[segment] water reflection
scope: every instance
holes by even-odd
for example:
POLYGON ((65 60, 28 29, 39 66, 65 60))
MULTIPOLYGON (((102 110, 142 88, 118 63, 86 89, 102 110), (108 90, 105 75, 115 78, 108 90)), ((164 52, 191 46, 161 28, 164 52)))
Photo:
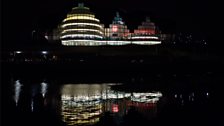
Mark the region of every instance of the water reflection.
POLYGON ((34 111, 41 111, 46 103, 46 96, 48 87, 48 83, 47 83, 43 81, 44 82, 39 83, 35 83, 31 85, 32 92, 30 93, 32 94, 31 101, 31 109, 32 113, 34 111))
MULTIPOLYGON (((127 114, 131 107, 135 106, 138 110, 143 112, 150 109, 156 109, 156 104, 159 100, 159 98, 163 96, 161 92, 125 92, 113 90, 111 87, 119 84, 65 84, 61 89, 61 113, 63 121, 67 123, 67 125, 92 125, 98 122, 105 112, 109 112, 114 114, 113 118, 125 116, 127 114)), ((148 110, 147 113, 151 113, 148 110)), ((116 122, 119 123, 119 120, 116 122)))
POLYGON ((17 107, 20 95, 22 84, 21 85, 20 80, 16 80, 14 83, 14 90, 15 88, 14 92, 15 90, 14 96, 14 100, 16 104, 17 107))
MULTIPOLYGON (((216 122, 215 113, 212 111, 220 104, 215 104, 213 103, 220 100, 214 96, 218 96, 207 84, 192 81, 186 82, 181 79, 173 84, 173 80, 164 82, 159 81, 158 83, 135 81, 140 79, 135 79, 134 83, 129 81, 122 83, 98 83, 106 81, 89 81, 88 84, 72 84, 74 83, 86 83, 84 82, 70 80, 63 81, 55 79, 39 79, 33 80, 29 78, 21 79, 15 80, 11 79, 10 84, 10 88, 12 87, 12 94, 10 90, 10 105, 15 108, 9 109, 13 114, 21 120, 21 126, 25 122, 30 119, 36 120, 41 125, 53 125, 53 124, 61 126, 70 125, 74 126, 79 125, 87 125, 102 126, 109 125, 118 126, 143 125, 147 124, 154 125, 163 125, 167 123, 177 125, 190 121, 189 125, 196 121, 201 123, 206 120, 203 124, 216 122), (208 119, 212 118, 212 122, 208 119), (69 82, 70 84, 63 84, 69 82)), ((169 75, 167 81, 173 75, 169 75)), ((124 82, 117 80, 113 82, 124 82)), ((180 78, 177 73, 176 78, 180 78)), ((107 82, 111 82, 109 79, 107 82)))
POLYGON ((41 92, 44 98, 45 96, 45 95, 47 91, 47 87, 48 87, 47 83, 43 82, 41 84, 41 92))
POLYGON ((24 106, 24 102, 29 104, 29 107, 32 113, 34 110, 35 109, 39 109, 42 103, 41 102, 47 99, 45 99, 48 87, 48 83, 44 82, 31 84, 29 88, 29 86, 25 84, 21 84, 20 80, 15 80, 17 81, 13 81, 14 91, 13 99, 17 107, 22 106, 20 107, 24 106))

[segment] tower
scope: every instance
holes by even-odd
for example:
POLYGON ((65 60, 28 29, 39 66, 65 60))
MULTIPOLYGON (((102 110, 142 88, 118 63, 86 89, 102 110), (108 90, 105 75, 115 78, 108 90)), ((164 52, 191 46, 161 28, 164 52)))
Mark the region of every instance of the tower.
POLYGON ((79 3, 77 7, 72 8, 71 12, 68 13, 66 18, 62 21, 61 27, 60 38, 62 42, 62 45, 73 46, 77 46, 77 45, 81 46, 96 45, 101 43, 97 43, 96 40, 100 40, 104 38, 104 25, 100 24, 100 20, 96 18, 95 17, 95 16, 90 10, 87 6, 86 8, 83 3, 79 3))
POLYGON ((108 35, 110 39, 125 39, 129 33, 129 30, 128 30, 126 25, 125 24, 123 20, 120 16, 118 12, 117 12, 115 17, 114 18, 112 22, 113 23, 109 25, 109 33, 108 35))

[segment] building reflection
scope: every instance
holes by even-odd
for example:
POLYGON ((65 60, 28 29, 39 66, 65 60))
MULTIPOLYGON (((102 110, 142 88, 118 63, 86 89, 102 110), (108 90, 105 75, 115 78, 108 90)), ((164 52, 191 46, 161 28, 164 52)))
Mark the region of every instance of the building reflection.
POLYGON ((22 109, 29 109, 29 111, 34 112, 34 110, 37 111, 39 111, 44 108, 42 107, 47 104, 46 94, 48 90, 48 83, 44 82, 31 84, 29 88, 29 86, 22 83, 21 84, 21 80, 16 80, 12 82, 14 87, 13 88, 14 93, 13 94, 13 99, 15 103, 16 107, 20 108, 23 107, 25 107, 22 109))
POLYGON ((44 98, 47 92, 47 88, 48 86, 46 82, 42 82, 41 85, 41 93, 44 98))
POLYGON ((18 103, 21 91, 22 85, 20 82, 20 80, 16 80, 14 83, 14 92, 15 90, 14 96, 14 100, 16 104, 17 107, 18 103))
MULTIPOLYGON (((147 112, 148 114, 150 110, 156 109, 156 104, 159 100, 160 97, 162 97, 162 93, 158 92, 146 92, 142 93, 136 92, 126 92, 116 91, 111 88, 114 85, 119 85, 117 84, 65 84, 61 89, 61 113, 63 121, 67 123, 67 125, 92 125, 98 122, 105 112, 109 112, 112 113, 114 118, 118 117, 119 118, 125 116, 132 106, 136 107, 136 110, 142 113, 147 112)), ((118 122, 119 124, 119 119, 118 122)))
MULTIPOLYGON (((120 125, 124 126, 135 125, 144 125, 149 123, 153 124, 157 123, 157 120, 167 120, 179 118, 181 114, 185 119, 185 115, 191 115, 191 119, 195 118, 200 116, 194 115, 195 112, 210 111, 211 103, 214 99, 215 94, 205 87, 198 89, 192 90, 172 88, 174 90, 163 90, 163 94, 160 92, 148 92, 149 86, 147 87, 143 84, 133 85, 133 83, 128 83, 123 85, 119 83, 104 83, 96 84, 92 83, 86 84, 62 84, 57 82, 46 80, 48 81, 29 81, 21 79, 17 80, 12 79, 11 84, 12 90, 11 94, 15 109, 15 114, 21 114, 34 115, 33 117, 37 117, 43 119, 43 123, 47 120, 59 121, 63 124, 76 126, 77 125, 95 125, 99 126, 104 125, 108 126, 113 125, 113 126, 120 125), (190 113, 185 114, 186 110, 190 113)), ((12 109, 14 113, 13 107, 12 109)), ((20 117, 26 119, 26 118, 20 117)))

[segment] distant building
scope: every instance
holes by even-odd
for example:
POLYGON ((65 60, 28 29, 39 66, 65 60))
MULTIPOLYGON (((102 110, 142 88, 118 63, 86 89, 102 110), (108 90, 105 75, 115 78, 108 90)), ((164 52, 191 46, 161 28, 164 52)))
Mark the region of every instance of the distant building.
POLYGON ((142 22, 142 23, 139 27, 138 25, 138 29, 134 30, 134 33, 130 34, 129 39, 133 40, 133 43, 136 44, 161 44, 160 38, 160 34, 155 31, 157 30, 155 24, 152 22, 151 21, 149 17, 148 18, 147 16, 146 21, 142 22))
POLYGON ((109 25, 109 27, 108 31, 106 35, 108 35, 105 37, 109 37, 111 39, 123 39, 127 38, 127 37, 130 33, 127 27, 120 16, 118 12, 116 13, 116 17, 113 18, 115 19, 111 22, 113 23, 109 25))
POLYGON ((149 18, 147 18, 145 22, 134 31, 134 33, 130 33, 130 32, 127 26, 123 20, 120 16, 118 12, 116 14, 112 22, 113 23, 109 25, 109 28, 104 28, 104 25, 100 23, 99 19, 95 18, 95 16, 92 12, 91 13, 89 8, 84 6, 85 5, 81 3, 76 7, 72 8, 72 11, 68 13, 66 17, 58 27, 58 28, 54 30, 51 37, 47 37, 49 38, 49 40, 61 41, 61 44, 65 46, 89 46, 112 45, 124 45, 131 44, 150 45, 161 44, 161 42, 159 36, 159 32, 157 35, 156 30, 156 25, 152 22, 151 22, 149 18))
POLYGON ((154 23, 152 22, 151 21, 149 17, 148 18, 147 16, 146 21, 142 22, 142 25, 138 26, 138 29, 134 30, 134 34, 139 35, 155 35, 156 33, 156 27, 154 23))
POLYGON ((100 23, 99 19, 95 18, 95 15, 91 12, 90 12, 89 8, 85 7, 84 6, 83 4, 79 4, 78 7, 74 7, 71 12, 67 14, 67 16, 63 21, 61 27, 60 40, 61 38, 62 44, 63 45, 71 45, 69 46, 78 45, 92 45, 96 44, 95 42, 91 42, 91 40, 102 40, 104 37, 104 25, 100 24, 100 23))

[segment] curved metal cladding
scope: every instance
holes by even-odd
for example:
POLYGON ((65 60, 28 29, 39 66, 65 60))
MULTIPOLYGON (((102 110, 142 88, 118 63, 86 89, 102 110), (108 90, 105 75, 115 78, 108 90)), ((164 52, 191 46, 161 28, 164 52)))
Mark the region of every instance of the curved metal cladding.
POLYGON ((79 4, 78 7, 74 7, 70 13, 68 13, 66 18, 62 21, 61 28, 60 38, 62 41, 62 45, 66 45, 70 46, 75 45, 91 45, 93 44, 93 40, 100 40, 104 38, 104 25, 100 24, 100 23, 99 19, 95 18, 95 16, 90 10, 88 7, 84 7, 84 5, 83 4, 79 4))

